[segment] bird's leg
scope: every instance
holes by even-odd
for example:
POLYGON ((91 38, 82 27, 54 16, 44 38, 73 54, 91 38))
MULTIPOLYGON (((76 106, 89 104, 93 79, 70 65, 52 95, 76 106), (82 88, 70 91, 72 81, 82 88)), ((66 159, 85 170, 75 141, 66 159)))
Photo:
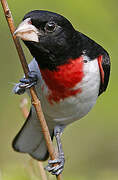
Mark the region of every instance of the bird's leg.
POLYGON ((26 89, 27 89, 37 84, 38 77, 37 76, 36 72, 32 71, 28 73, 28 78, 22 78, 20 81, 20 83, 16 84, 14 88, 13 87, 13 91, 15 94, 19 94, 19 95, 24 93, 26 89))
POLYGON ((64 155, 63 148, 62 150, 61 135, 63 131, 64 127, 65 126, 56 126, 54 129, 54 135, 56 139, 58 150, 58 158, 53 160, 49 160, 48 163, 48 165, 45 169, 50 172, 53 174, 51 175, 58 175, 63 171, 64 167, 65 160, 64 155), (57 164, 55 167, 54 164, 57 164))

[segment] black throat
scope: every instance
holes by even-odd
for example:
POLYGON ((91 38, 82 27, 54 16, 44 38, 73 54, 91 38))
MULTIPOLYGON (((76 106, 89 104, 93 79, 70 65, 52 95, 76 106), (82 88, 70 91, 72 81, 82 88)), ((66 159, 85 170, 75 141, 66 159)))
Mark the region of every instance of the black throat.
POLYGON ((46 69, 46 68, 50 70, 56 70, 57 68, 57 66, 68 63, 69 60, 71 59, 75 60, 74 59, 80 58, 79 57, 84 54, 90 58, 90 60, 94 60, 96 58, 100 55, 103 55, 107 53, 102 47, 92 40, 83 34, 79 32, 75 31, 74 35, 64 43, 64 46, 58 46, 58 44, 53 46, 50 46, 50 42, 46 47, 41 45, 39 41, 39 43, 28 41, 24 41, 25 45, 27 46, 31 53, 34 58, 35 58, 41 69, 46 69))
POLYGON ((81 56, 82 52, 81 39, 79 39, 78 34, 76 31, 72 38, 68 39, 67 41, 63 43, 63 47, 62 45, 61 47, 59 43, 57 43, 51 46, 50 43, 45 47, 39 41, 39 43, 28 41, 24 41, 25 45, 27 46, 31 53, 34 58, 35 58, 39 65, 41 69, 49 68, 47 69, 52 70, 56 70, 57 66, 67 63, 68 63, 69 59, 75 59, 80 56, 81 56))

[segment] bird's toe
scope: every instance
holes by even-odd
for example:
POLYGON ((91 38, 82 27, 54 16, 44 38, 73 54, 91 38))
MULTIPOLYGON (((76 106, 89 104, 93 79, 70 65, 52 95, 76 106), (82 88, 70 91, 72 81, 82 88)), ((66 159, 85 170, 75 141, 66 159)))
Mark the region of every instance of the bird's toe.
POLYGON ((59 159, 49 160, 48 162, 48 166, 45 167, 45 171, 46 169, 49 173, 50 171, 52 175, 58 175, 62 172, 64 168, 64 164, 65 162, 64 158, 57 158, 59 159))

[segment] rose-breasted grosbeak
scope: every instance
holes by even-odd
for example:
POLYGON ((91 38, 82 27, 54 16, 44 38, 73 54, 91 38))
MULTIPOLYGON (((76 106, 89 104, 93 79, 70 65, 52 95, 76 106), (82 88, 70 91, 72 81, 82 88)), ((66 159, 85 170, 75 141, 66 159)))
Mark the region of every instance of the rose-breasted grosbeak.
MULTIPOLYGON (((28 79, 23 78, 14 88, 14 92, 17 94, 21 94, 25 92, 25 90, 33 85, 35 85, 38 95, 40 99, 45 118, 47 122, 51 137, 55 136, 57 141, 59 157, 55 160, 50 160, 46 169, 56 176, 62 172, 64 165, 64 156, 60 139, 60 136, 66 126, 71 123, 85 116, 91 109, 96 102, 98 96, 106 90, 108 84, 110 71, 110 61, 108 53, 99 45, 85 35, 75 30, 70 22, 62 16, 58 14, 46 11, 35 10, 35 11, 30 12, 24 16, 23 20, 15 32, 16 36, 20 37, 28 48, 34 58, 29 65, 30 72, 28 79), (59 163, 56 167, 53 166, 54 163, 59 163)), ((13 148, 17 151, 27 153, 37 160, 46 160, 48 157, 48 152, 40 125, 40 123, 37 119, 36 113, 33 106, 31 106, 31 111, 25 123, 13 142, 13 148)))

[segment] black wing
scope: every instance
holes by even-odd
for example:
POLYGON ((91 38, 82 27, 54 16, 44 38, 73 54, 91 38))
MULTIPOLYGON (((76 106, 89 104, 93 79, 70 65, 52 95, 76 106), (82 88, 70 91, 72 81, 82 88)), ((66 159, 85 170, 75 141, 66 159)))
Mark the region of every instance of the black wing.
POLYGON ((101 78, 101 82, 99 91, 99 95, 101 95, 107 88, 109 80, 110 74, 110 58, 108 54, 108 53, 105 52, 104 56, 103 54, 102 57, 102 66, 104 73, 104 83, 102 80, 102 75, 101 78))
POLYGON ((81 39, 82 49, 82 50, 86 52, 86 55, 91 59, 89 60, 93 60, 97 58, 99 62, 99 58, 102 57, 100 64, 99 63, 100 67, 101 82, 100 84, 99 95, 103 93, 106 89, 109 81, 110 71, 110 59, 109 55, 105 49, 101 46, 95 42, 95 41, 83 34, 79 32, 79 35, 81 39), (104 78, 103 76, 104 73, 104 78))

